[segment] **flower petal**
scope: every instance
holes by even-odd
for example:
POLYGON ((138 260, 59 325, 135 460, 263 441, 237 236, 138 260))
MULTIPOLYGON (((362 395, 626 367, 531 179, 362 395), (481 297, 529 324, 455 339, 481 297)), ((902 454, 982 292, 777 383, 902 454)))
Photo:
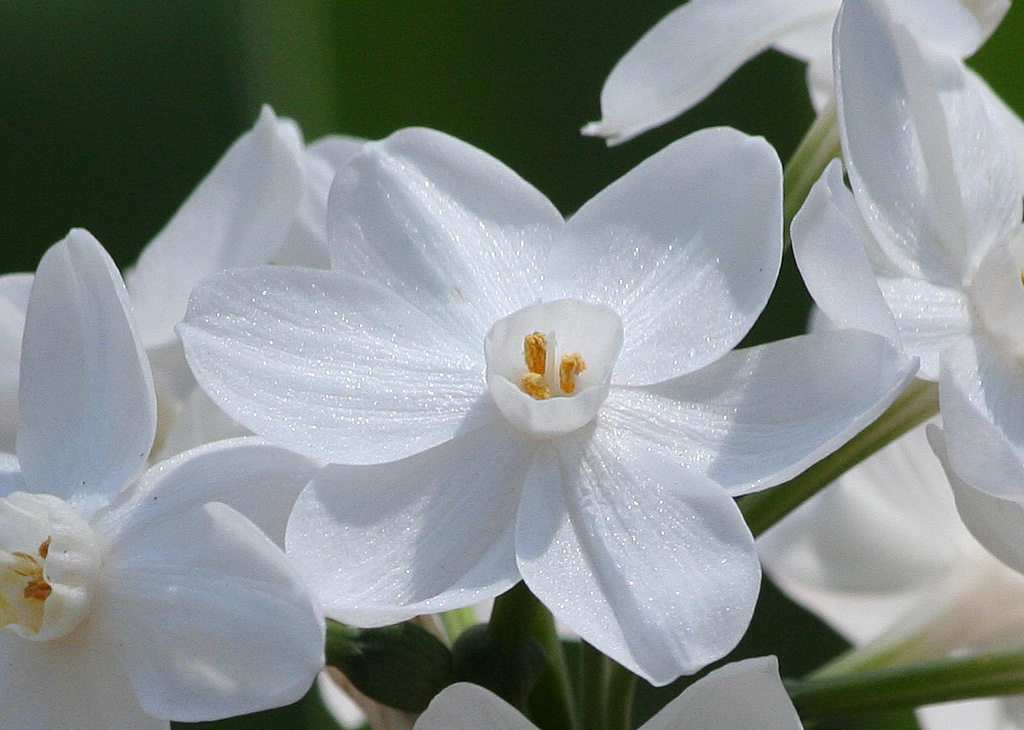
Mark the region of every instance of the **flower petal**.
POLYGON ((28 489, 98 506, 113 495, 144 466, 155 436, 156 404, 150 368, 135 328, 121 277, 109 256, 87 231, 76 229, 42 256, 29 300, 22 350, 17 452, 28 489))
POLYGON ((404 129, 379 142, 367 143, 348 168, 337 175, 328 202, 328 223, 333 269, 357 272, 387 286, 450 332, 450 337, 466 337, 478 348, 493 322, 539 299, 542 268, 553 234, 563 227, 563 219, 551 202, 500 161, 462 141, 429 129, 404 129))
POLYGON ((434 613, 465 606, 496 596, 520 579, 514 562, 513 522, 523 480, 531 462, 531 446, 502 423, 478 430, 401 461, 369 467, 328 466, 299 497, 289 523, 286 542, 289 555, 317 591, 329 617, 362 627, 394 623, 422 613, 434 613), (342 566, 337 556, 346 556, 342 566))
POLYGON ((14 453, 17 424, 21 341, 24 328, 26 308, 33 279, 31 274, 9 274, 0 277, 0 452, 14 453))
POLYGON ((320 468, 319 464, 280 447, 268 444, 257 438, 238 438, 205 445, 163 461, 150 469, 133 485, 119 494, 110 510, 98 518, 109 539, 119 541, 131 533, 146 528, 153 522, 172 518, 178 513, 206 502, 219 502, 227 504, 255 524, 283 550, 286 525, 296 498, 320 468))
POLYGON ((494 728, 502 730, 536 730, 536 726, 527 720, 520 712, 496 695, 481 686, 466 682, 459 682, 448 686, 437 695, 416 722, 413 730, 478 730, 482 728, 494 728))
POLYGON ((295 211, 303 192, 301 137, 293 123, 277 119, 272 110, 265 105, 253 129, 238 139, 183 204, 164 228, 143 251, 136 266, 126 276, 132 299, 138 311, 142 336, 148 347, 162 345, 174 339, 173 327, 184 315, 190 291, 204 276, 229 267, 265 264, 282 244, 295 216, 295 211))
POLYGON ((31 642, 5 634, 0 634, 0 727, 22 730, 54 730, 65 728, 80 730, 108 730, 115 727, 136 730, 168 730, 169 722, 144 713, 112 643, 87 623, 65 638, 47 642, 31 642))
POLYGON ((197 381, 211 398, 233 418, 256 433, 305 455, 331 462, 364 464, 395 460, 422 451, 500 417, 480 404, 486 393, 483 339, 452 338, 442 326, 381 285, 337 272, 281 267, 267 267, 214 274, 195 289, 186 318, 178 330, 197 381))
POLYGON ((690 686, 642 726, 642 730, 677 730, 681 728, 727 728, 731 730, 801 730, 803 726, 779 676, 778 662, 775 656, 765 656, 730 663, 713 671, 690 686))
POLYGON ((598 426, 590 438, 584 432, 542 453, 528 475, 516 524, 516 551, 521 573, 528 586, 554 615, 596 648, 655 685, 663 685, 683 674, 693 673, 733 648, 747 628, 759 588, 760 571, 750 534, 733 500, 717 485, 701 475, 682 468, 628 433, 598 426))
POLYGON ((688 376, 645 388, 613 388, 603 407, 601 421, 613 430, 632 433, 669 453, 682 464, 713 479, 736 496, 777 484, 798 474, 849 440, 885 410, 913 378, 917 361, 903 357, 889 341, 869 333, 847 330, 807 335, 730 353, 714 364, 688 376))
POLYGON ((1024 410, 1024 372, 1014 356, 1000 351, 999 345, 979 333, 975 337, 948 351, 944 356, 940 378, 940 403, 950 467, 967 484, 994 497, 1013 500, 1024 500, 1024 421, 1020 417, 1024 410))
POLYGON ((602 120, 583 127, 584 134, 606 137, 611 144, 623 142, 682 113, 704 98, 744 63, 769 47, 775 40, 795 27, 815 20, 827 25, 835 14, 836 0, 808 0, 798 3, 785 0, 734 0, 725 4, 714 0, 691 0, 669 14, 644 35, 614 67, 601 92, 602 120))
POLYGON ((775 151, 764 141, 724 127, 694 133, 657 153, 589 201, 568 221, 563 238, 553 248, 545 283, 545 300, 569 297, 606 305, 616 311, 623 321, 625 340, 612 383, 636 385, 657 382, 695 370, 717 359, 740 341, 760 314, 774 286, 782 257, 782 169, 775 151))
POLYGON ((293 703, 306 693, 324 663, 324 621, 311 596, 282 553, 253 524, 224 504, 212 503, 147 523, 146 529, 123 534, 107 558, 101 619, 107 635, 116 636, 125 666, 143 707, 154 715, 184 722, 207 721, 293 703))

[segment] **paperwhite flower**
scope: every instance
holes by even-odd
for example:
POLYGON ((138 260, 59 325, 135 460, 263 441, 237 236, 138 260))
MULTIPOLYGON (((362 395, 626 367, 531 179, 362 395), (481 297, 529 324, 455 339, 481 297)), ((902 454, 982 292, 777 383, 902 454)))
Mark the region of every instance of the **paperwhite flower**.
MULTIPOLYGON (((959 516, 942 466, 928 445, 922 425, 861 464, 762 536, 757 543, 766 571, 788 596, 826 620, 833 628, 864 651, 893 652, 899 662, 922 661, 971 652, 999 651, 1024 644, 1024 577, 1002 564, 969 533, 959 516)), ((926 729, 970 727, 974 730, 1002 728, 993 718, 1010 707, 1005 700, 985 699, 952 708, 942 705, 919 712, 926 729), (967 723, 961 716, 969 711, 975 719, 967 723)), ((970 498, 969 487, 958 490, 970 498)))
POLYGON ((1000 117, 959 62, 935 54, 922 55, 905 28, 893 22, 881 2, 847 0, 836 26, 836 68, 840 130, 852 193, 844 186, 837 162, 819 179, 793 224, 794 251, 808 288, 831 320, 841 326, 859 327, 898 339, 909 354, 921 357, 921 377, 940 381, 940 400, 950 465, 966 483, 1000 498, 1024 500, 1024 304, 1021 194, 1024 181, 1000 117))
POLYGON ((148 363, 127 307, 127 293, 112 261, 88 232, 76 230, 44 255, 32 285, 23 340, 17 455, 0 458, 0 727, 23 730, 168 728, 168 719, 199 722, 294 702, 306 692, 323 662, 323 615, 276 545, 234 507, 246 512, 282 537, 289 504, 315 468, 309 461, 251 438, 208 446, 162 463, 143 473, 156 427, 156 405, 148 363))
MULTIPOLYGON (((639 730, 709 730, 720 728, 731 730, 799 730, 803 727, 779 677, 777 661, 774 655, 735 662, 717 669, 693 684, 641 726, 639 730)), ((414 730, 478 730, 484 728, 507 730, 537 730, 517 710, 486 689, 470 683, 455 683, 439 693, 415 724, 414 730)))
MULTIPOLYGON (((602 121, 585 126, 584 133, 608 138, 611 143, 622 142, 678 116, 702 100, 747 61, 770 47, 808 63, 808 84, 815 106, 821 109, 832 94, 831 33, 841 0, 690 0, 655 24, 614 67, 601 92, 602 121)), ((922 42, 960 59, 971 56, 996 28, 1010 6, 1010 0, 891 0, 892 10, 922 42)))
POLYGON ((781 170, 769 145, 729 129, 712 129, 679 140, 610 186, 566 221, 543 196, 498 161, 457 140, 430 130, 405 130, 364 149, 335 181, 330 204, 333 270, 265 268, 219 274, 197 287, 179 332, 198 382, 229 414, 254 431, 301 453, 334 463, 299 498, 288 529, 288 548, 320 591, 329 615, 350 623, 373 625, 462 606, 495 596, 522 578, 559 619, 600 650, 659 685, 727 653, 746 629, 760 580, 752 539, 731 497, 781 482, 834 449, 878 414, 903 387, 915 369, 881 338, 857 332, 829 333, 730 353, 754 322, 771 292, 781 261, 781 170))
MULTIPOLYGON (((336 168, 357 152, 362 141, 343 137, 329 137, 304 147, 300 130, 291 120, 277 118, 269 107, 264 106, 253 129, 239 137, 158 234, 146 247, 125 277, 142 339, 153 368, 160 412, 156 459, 206 442, 245 433, 206 399, 194 383, 173 328, 184 315, 191 288, 207 275, 226 268, 257 265, 275 261, 327 267, 328 261, 325 226, 327 193, 336 168)), ((0 448, 13 449, 21 328, 31 275, 0 276, 0 311, 4 327, 0 334, 0 448)))

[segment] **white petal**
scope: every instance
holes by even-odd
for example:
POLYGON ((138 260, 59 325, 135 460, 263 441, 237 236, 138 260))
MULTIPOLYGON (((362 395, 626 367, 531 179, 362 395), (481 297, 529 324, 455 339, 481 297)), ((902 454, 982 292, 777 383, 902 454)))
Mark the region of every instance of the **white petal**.
POLYGON ((319 464, 279 447, 268 444, 257 438, 239 438, 206 445, 161 462, 146 472, 141 479, 119 495, 111 509, 98 517, 101 528, 111 540, 122 541, 131 533, 148 527, 151 523, 172 518, 178 513, 206 502, 223 502, 239 512, 256 525, 279 546, 283 548, 287 521, 297 496, 320 468, 319 464))
POLYGON ((435 448, 400 461, 369 467, 328 466, 298 499, 287 532, 287 552, 319 594, 328 616, 347 623, 369 627, 392 623, 423 613, 436 613, 490 599, 513 585, 519 578, 514 561, 513 524, 523 480, 531 462, 532 446, 501 423, 469 433, 435 448))
POLYGON ((193 383, 192 392, 180 403, 171 403, 161 402, 161 409, 160 417, 164 419, 164 425, 168 419, 171 423, 159 432, 151 461, 158 462, 169 458, 190 449, 220 440, 252 435, 251 431, 243 427, 218 408, 200 388, 193 383))
POLYGON ((895 25, 887 8, 875 1, 844 4, 837 20, 834 43, 838 114, 844 154, 851 183, 867 223, 892 260, 907 273, 920 273, 936 283, 953 285, 961 281, 965 242, 964 214, 945 118, 937 88, 905 28, 895 25))
POLYGON ((87 623, 73 634, 62 639, 43 643, 30 642, 0 633, 0 726, 20 730, 108 730, 115 727, 127 730, 168 730, 170 723, 144 713, 112 643, 87 623))
POLYGON ((655 685, 663 685, 683 674, 692 673, 731 650, 746 630, 758 592, 760 572, 751 536, 733 500, 717 485, 698 474, 687 471, 627 433, 598 427, 591 438, 582 433, 541 454, 528 475, 516 524, 516 553, 524 581, 556 617, 602 652, 655 685))
POLYGON ((1020 573, 1024 573, 1024 501, 1001 499, 975 489, 962 478, 949 458, 948 450, 950 434, 933 426, 929 431, 929 438, 944 467, 954 494, 957 508, 967 527, 980 543, 1001 561, 1020 573))
POLYGON ((782 257, 782 172, 776 153, 766 142, 724 127, 694 133, 656 154, 590 200, 568 222, 563 239, 553 249, 545 284, 545 299, 569 297, 606 305, 620 314, 624 328, 624 347, 612 380, 616 384, 643 384, 661 381, 700 368, 727 352, 743 337, 760 314, 774 286, 782 257))
POLYGON ((138 310, 142 335, 147 346, 159 346, 174 339, 173 327, 184 315, 190 291, 204 276, 229 267, 265 264, 282 244, 291 225, 302 191, 301 140, 293 124, 278 120, 269 107, 264 107, 253 129, 238 139, 183 204, 164 228, 145 249, 127 279, 133 302, 138 310))
POLYGON ((490 325, 502 317, 538 300, 541 286, 541 270, 553 234, 563 227, 563 218, 548 200, 503 163, 464 142, 430 129, 403 129, 379 143, 367 143, 348 168, 338 172, 328 203, 328 223, 333 269, 363 274, 390 288, 456 336, 469 335, 478 347, 490 325))
POLYGON ((972 340, 968 340, 945 354, 940 379, 940 402, 950 466, 965 483, 995 497, 1014 500, 1024 500, 1024 404, 1024 370, 1012 355, 1000 351, 998 344, 979 334, 972 340))
POLYGON ((535 726, 524 717, 520 712, 491 692, 476 684, 460 682, 448 686, 433 699, 425 712, 417 720, 413 730, 478 730, 482 728, 491 728, 503 730, 537 730, 535 726))
POLYGON ((143 467, 152 445, 156 427, 156 407, 151 372, 133 322, 122 280, 112 260, 90 233, 77 228, 45 254, 39 265, 28 306, 21 365, 20 418, 16 447, 27 487, 32 491, 49 493, 70 500, 107 500, 143 467))
POLYGON ((25 491, 25 486, 16 457, 10 454, 0 453, 0 499, 15 491, 25 491))
POLYGON ((31 274, 9 274, 0 277, 0 452, 14 453, 17 426, 19 378, 22 336, 25 320, 25 312, 33 279, 31 274))
POLYGON ((498 415, 481 403, 486 395, 483 337, 453 339, 441 325, 384 288, 366 280, 332 272, 281 267, 266 267, 215 274, 195 289, 187 317, 178 330, 195 377, 209 396, 233 418, 257 434, 301 453, 327 461, 343 463, 374 463, 398 459, 431 447, 493 420, 498 415))
POLYGON ((770 46, 775 40, 795 27, 815 19, 827 24, 834 15, 838 3, 834 0, 808 0, 800 3, 787 0, 735 0, 725 3, 714 0, 690 0, 661 20, 615 65, 601 92, 602 120, 584 127, 583 133, 607 137, 611 143, 623 142, 684 112, 705 97, 745 62, 770 46))
POLYGON ((276 707, 296 701, 304 695, 323 666, 324 623, 321 613, 281 552, 246 519, 224 504, 212 503, 154 521, 115 544, 107 562, 102 622, 107 635, 117 636, 124 663, 143 707, 154 715, 187 722, 211 720, 276 707))
POLYGON ((600 421, 613 429, 632 433, 672 454, 674 459, 725 486, 734 496, 777 484, 796 475, 842 445, 881 414, 913 378, 917 363, 899 354, 889 341, 868 333, 848 330, 817 333, 734 352, 699 372, 661 384, 635 389, 613 388, 603 408, 600 421))
POLYGON ((800 730, 804 727, 780 679, 777 659, 772 655, 730 663, 712 672, 689 687, 642 726, 641 730, 677 730, 681 728, 721 728, 731 730, 800 730))

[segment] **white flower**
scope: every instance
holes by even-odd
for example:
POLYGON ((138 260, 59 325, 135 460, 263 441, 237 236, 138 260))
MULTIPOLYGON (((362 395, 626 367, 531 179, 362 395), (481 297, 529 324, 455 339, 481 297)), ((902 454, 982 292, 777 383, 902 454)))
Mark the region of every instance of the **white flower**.
MULTIPOLYGON (((643 725, 639 730, 710 730, 721 728, 732 730, 800 730, 803 726, 781 682, 775 657, 769 656, 740 661, 723 666, 694 683, 643 725)), ((455 683, 439 693, 415 724, 414 730, 477 730, 482 727, 497 730, 537 730, 517 710, 486 689, 469 683, 455 683)))
MULTIPOLYGON (((716 88, 744 63, 770 47, 808 63, 808 85, 816 107, 821 108, 832 94, 831 32, 841 0, 690 0, 666 16, 641 38, 615 66, 601 92, 602 120, 586 126, 583 133, 607 137, 611 143, 623 142, 688 110, 716 88)), ((972 55, 990 35, 1010 7, 1010 0, 892 0, 893 12, 910 26, 916 38, 960 59, 972 55)))
POLYGON ((852 193, 844 185, 836 162, 819 179, 793 224, 794 251, 808 288, 831 320, 841 326, 859 327, 898 339, 909 354, 921 357, 921 378, 940 381, 940 402, 950 465, 969 484, 1000 498, 1024 500, 1024 298, 1021 226, 1024 172, 1016 163, 1000 116, 959 61, 919 51, 905 28, 893 22, 881 2, 847 1, 836 25, 836 68, 840 130, 852 193))
POLYGON ((112 261, 88 232, 76 230, 44 255, 32 285, 23 340, 17 455, 0 458, 0 726, 22 730, 168 728, 167 720, 198 721, 236 715, 295 701, 305 693, 323 664, 323 615, 276 545, 234 507, 246 512, 282 537, 290 501, 315 469, 309 461, 251 439, 206 446, 143 472, 156 426, 155 398, 147 359, 127 308, 127 293, 112 261))
MULTIPOLYGON (((328 266, 325 223, 327 193, 336 168, 357 151, 362 142, 350 138, 328 137, 304 148, 300 129, 290 120, 277 118, 269 107, 264 106, 253 129, 240 136, 147 247, 125 277, 142 339, 153 368, 160 412, 160 425, 154 458, 171 455, 197 445, 228 436, 241 435, 245 432, 223 415, 196 388, 173 328, 184 315, 191 288, 207 275, 226 268, 256 265, 273 261, 328 266)), ((4 315, 0 344, 0 448, 13 449, 21 328, 31 275, 0 276, 0 314, 4 315)))
MULTIPOLYGON (((855 468, 762 536, 757 543, 766 572, 786 594, 824 619, 863 652, 874 652, 900 662, 922 661, 970 652, 1001 651, 1024 643, 1024 577, 1002 564, 969 533, 959 516, 942 466, 928 445, 922 425, 855 468)), ((939 706, 921 713, 925 727, 937 730, 943 727, 1000 728, 994 720, 955 723, 949 719, 950 707, 939 706)), ((986 698, 955 710, 993 716, 1006 701, 986 698)), ((961 488, 958 501, 970 493, 961 488)))
POLYGON ((880 412, 911 377, 914 364, 897 356, 883 339, 857 332, 833 333, 730 352, 757 318, 775 282, 781 259, 781 170, 773 150, 762 140, 715 128, 679 140, 606 189, 566 221, 543 196, 499 162, 464 143, 430 130, 406 130, 366 147, 336 179, 330 201, 333 271, 267 267, 215 275, 197 288, 179 332, 198 382, 219 405, 253 431, 306 455, 333 462, 298 499, 288 530, 287 549, 304 567, 332 618, 368 626, 467 605, 498 594, 522 578, 554 615, 603 652, 659 685, 706 665, 732 648, 747 626, 760 579, 752 540, 732 498, 788 479, 842 443, 880 412))

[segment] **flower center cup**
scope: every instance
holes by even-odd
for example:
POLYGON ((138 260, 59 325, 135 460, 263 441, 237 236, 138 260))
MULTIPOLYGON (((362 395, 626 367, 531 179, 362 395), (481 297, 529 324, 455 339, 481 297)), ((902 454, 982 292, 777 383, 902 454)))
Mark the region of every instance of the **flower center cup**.
POLYGON ((54 639, 71 633, 87 615, 101 564, 100 550, 93 530, 67 503, 53 496, 15 492, 0 501, 0 630, 36 641, 54 639))
POLYGON ((486 376, 490 393, 500 411, 513 426, 528 435, 541 437, 562 435, 578 429, 594 419, 607 396, 612 370, 621 349, 623 338, 622 323, 617 314, 606 307, 568 299, 528 306, 500 320, 492 326, 485 339, 486 376))

